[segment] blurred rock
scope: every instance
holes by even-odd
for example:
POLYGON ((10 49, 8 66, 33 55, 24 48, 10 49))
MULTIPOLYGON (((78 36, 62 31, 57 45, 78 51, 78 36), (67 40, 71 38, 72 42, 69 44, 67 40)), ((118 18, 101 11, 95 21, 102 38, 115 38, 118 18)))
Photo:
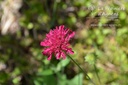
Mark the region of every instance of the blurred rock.
POLYGON ((19 20, 20 16, 19 10, 22 5, 22 0, 5 0, 1 3, 1 7, 3 12, 1 19, 1 34, 4 35, 8 33, 14 34, 12 33, 14 33, 20 28, 19 24, 19 20))

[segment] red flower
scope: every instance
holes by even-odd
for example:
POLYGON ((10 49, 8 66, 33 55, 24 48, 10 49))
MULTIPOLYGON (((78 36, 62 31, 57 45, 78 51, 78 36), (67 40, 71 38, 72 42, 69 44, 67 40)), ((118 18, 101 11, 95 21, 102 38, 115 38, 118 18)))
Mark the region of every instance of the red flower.
POLYGON ((46 38, 39 44, 44 47, 45 47, 44 51, 42 53, 47 56, 49 57, 46 59, 50 60, 53 54, 54 56, 55 54, 56 59, 60 59, 62 57, 64 60, 66 57, 65 53, 73 54, 74 53, 70 47, 69 49, 70 43, 69 45, 69 40, 74 37, 75 33, 75 32, 72 31, 67 28, 66 29, 64 25, 62 25, 58 27, 55 28, 57 29, 51 30, 50 31, 47 35, 46 33, 46 38))

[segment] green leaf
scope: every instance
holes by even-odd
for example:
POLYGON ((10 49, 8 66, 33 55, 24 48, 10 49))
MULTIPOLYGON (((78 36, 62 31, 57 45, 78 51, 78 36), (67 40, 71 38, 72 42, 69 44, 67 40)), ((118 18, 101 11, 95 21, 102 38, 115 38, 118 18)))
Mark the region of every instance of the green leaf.
POLYGON ((70 60, 71 59, 66 58, 65 60, 62 60, 58 63, 56 71, 60 71, 60 70, 69 64, 70 60))
POLYGON ((85 17, 87 13, 86 11, 82 10, 81 9, 78 13, 78 16, 81 17, 85 17))
POLYGON ((6 81, 8 79, 9 75, 3 72, 0 72, 0 83, 2 83, 6 81))
POLYGON ((57 73, 57 75, 59 80, 58 81, 58 85, 67 85, 68 81, 65 74, 63 74, 57 73))
POLYGON ((126 18, 126 13, 124 12, 120 12, 120 14, 119 18, 122 19, 122 20, 126 18))
POLYGON ((85 57, 85 61, 89 63, 90 64, 94 64, 95 58, 94 59, 94 54, 91 53, 86 56, 85 57))
POLYGON ((83 83, 83 74, 82 73, 77 75, 71 80, 69 80, 68 85, 83 85, 82 81, 83 83))
POLYGON ((21 77, 17 77, 13 79, 13 83, 15 84, 19 84, 21 79, 21 77))
POLYGON ((38 73, 37 75, 43 75, 41 76, 48 75, 52 75, 53 73, 54 72, 50 69, 46 69, 48 70, 44 70, 38 73))
POLYGON ((55 77, 52 75, 47 76, 43 77, 44 81, 44 85, 57 85, 57 81, 55 77))

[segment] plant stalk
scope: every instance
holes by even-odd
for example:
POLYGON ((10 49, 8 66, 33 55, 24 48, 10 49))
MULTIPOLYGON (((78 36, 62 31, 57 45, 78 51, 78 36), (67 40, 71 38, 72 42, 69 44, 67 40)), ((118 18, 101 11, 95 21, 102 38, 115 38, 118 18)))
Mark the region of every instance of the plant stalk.
POLYGON ((85 73, 87 78, 95 85, 95 84, 88 75, 86 71, 84 71, 74 59, 68 55, 68 56, 78 67, 82 72, 83 70, 83 73, 85 73))

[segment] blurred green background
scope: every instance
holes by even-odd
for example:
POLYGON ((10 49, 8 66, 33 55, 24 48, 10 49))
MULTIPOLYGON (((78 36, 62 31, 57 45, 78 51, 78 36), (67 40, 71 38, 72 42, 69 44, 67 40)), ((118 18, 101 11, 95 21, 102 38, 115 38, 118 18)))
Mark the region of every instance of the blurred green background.
POLYGON ((70 41, 75 54, 71 56, 87 73, 96 85, 128 85, 128 15, 128 1, 126 0, 94 0, 0 0, 0 17, 1 21, 0 34, 0 85, 94 85, 86 77, 86 75, 80 71, 76 65, 69 59, 63 60, 57 60, 53 59, 50 61, 47 60, 47 57, 42 55, 42 48, 39 43, 45 38, 46 33, 47 33, 56 26, 63 24, 67 27, 76 32, 74 39, 70 41))

